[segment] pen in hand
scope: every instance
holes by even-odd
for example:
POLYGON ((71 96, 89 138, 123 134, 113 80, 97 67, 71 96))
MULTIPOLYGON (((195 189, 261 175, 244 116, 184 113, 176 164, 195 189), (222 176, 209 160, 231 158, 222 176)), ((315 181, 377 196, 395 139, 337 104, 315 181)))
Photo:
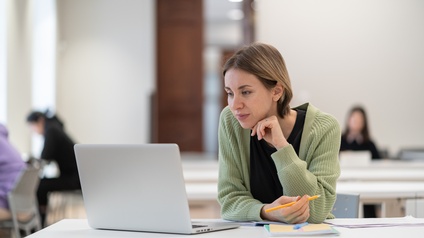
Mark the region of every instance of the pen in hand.
MULTIPOLYGON (((292 202, 281 205, 271 208, 265 210, 265 212, 269 212, 277 210, 283 208, 291 206, 295 204, 297 202, 295 201, 293 202, 292 202)), ((320 197, 320 195, 315 195, 310 197, 309 196, 308 201, 314 200, 320 197)))

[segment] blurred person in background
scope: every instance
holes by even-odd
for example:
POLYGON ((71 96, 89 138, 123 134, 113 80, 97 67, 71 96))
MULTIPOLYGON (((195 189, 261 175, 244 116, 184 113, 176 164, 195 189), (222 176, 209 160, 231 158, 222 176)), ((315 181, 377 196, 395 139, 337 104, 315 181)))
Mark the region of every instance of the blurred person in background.
POLYGON ((48 192, 70 190, 80 190, 81 188, 77 167, 74 151, 73 147, 75 143, 65 131, 63 122, 55 115, 50 117, 45 113, 34 111, 27 116, 27 122, 32 130, 34 132, 44 137, 44 145, 41 154, 41 159, 48 161, 55 161, 58 166, 60 175, 56 178, 42 178, 37 191, 37 196, 39 204, 39 209, 42 220, 42 224, 45 225, 46 213, 48 202, 48 192))
POLYGON ((14 146, 10 142, 8 139, 8 130, 4 125, 0 124, 0 220, 7 220, 11 219, 11 215, 8 204, 7 197, 8 192, 12 190, 21 172, 26 168, 26 164, 23 160, 20 154, 14 146))
POLYGON ((367 116, 364 108, 360 106, 354 106, 350 111, 348 117, 346 126, 341 139, 341 146, 340 151, 345 151, 349 150, 356 151, 370 151, 373 159, 381 159, 380 153, 375 144, 371 138, 368 125, 367 116))
MULTIPOLYGON (((372 159, 381 159, 380 153, 372 139, 371 140, 366 112, 364 108, 360 106, 353 106, 349 112, 345 129, 342 134, 340 151, 370 151, 372 159)), ((375 205, 364 205, 364 218, 376 218, 379 210, 379 207, 375 205)))

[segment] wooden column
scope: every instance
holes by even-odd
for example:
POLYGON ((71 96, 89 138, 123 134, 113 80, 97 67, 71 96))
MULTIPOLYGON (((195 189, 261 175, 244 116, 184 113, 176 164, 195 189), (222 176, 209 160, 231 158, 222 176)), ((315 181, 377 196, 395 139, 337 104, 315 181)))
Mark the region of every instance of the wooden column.
POLYGON ((157 0, 157 92, 155 96, 154 109, 155 113, 152 121, 154 126, 153 135, 153 141, 161 143, 177 143, 182 151, 203 151, 203 127, 202 123, 203 107, 203 64, 202 60, 203 46, 203 12, 202 1, 198 0, 157 0))

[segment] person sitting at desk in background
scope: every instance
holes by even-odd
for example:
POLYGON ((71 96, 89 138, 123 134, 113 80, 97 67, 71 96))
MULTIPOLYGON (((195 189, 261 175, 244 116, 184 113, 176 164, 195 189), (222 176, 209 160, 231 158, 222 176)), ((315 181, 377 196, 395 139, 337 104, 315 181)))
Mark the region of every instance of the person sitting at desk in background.
POLYGON ((0 124, 0 220, 7 220, 11 219, 11 215, 8 204, 7 195, 13 188, 18 178, 22 171, 26 168, 26 164, 23 160, 20 154, 14 146, 10 142, 8 139, 8 130, 4 125, 0 124))
POLYGON ((328 218, 335 218, 331 213, 336 197, 336 182, 340 174, 340 168, 338 158, 341 132, 337 120, 308 103, 291 109, 289 105, 293 95, 289 76, 282 56, 276 48, 267 44, 255 43, 238 50, 223 66, 225 90, 228 96, 228 106, 223 109, 220 116, 219 131, 219 165, 218 200, 221 206, 221 214, 224 219, 240 221, 256 221, 267 220, 291 223, 301 223, 306 221, 319 224, 328 218), (292 206, 269 212, 264 211, 270 208, 294 201, 298 201, 292 206), (308 197, 319 194, 321 197, 309 203, 308 197))
MULTIPOLYGON (((341 140, 341 144, 340 151, 370 151, 372 160, 381 159, 380 154, 376 146, 372 140, 370 136, 367 118, 367 116, 364 108, 360 106, 353 106, 349 112, 345 130, 342 135, 341 140)), ((363 206, 364 218, 373 218, 377 217, 378 210, 379 210, 378 206, 368 204, 363 206)))
POLYGON ((356 151, 370 151, 371 153, 372 159, 381 159, 380 154, 375 144, 370 136, 367 118, 366 113, 364 108, 360 106, 354 106, 349 112, 347 123, 344 131, 342 135, 340 151, 345 151, 349 150, 356 151))
POLYGON ((48 193, 53 191, 76 190, 80 190, 81 188, 74 150, 74 142, 65 132, 63 123, 55 116, 49 117, 45 114, 37 111, 33 111, 28 115, 27 120, 32 130, 36 133, 44 136, 44 144, 41 155, 41 159, 57 162, 60 173, 59 177, 55 178, 41 178, 37 192, 37 196, 39 205, 39 209, 42 220, 44 226, 48 201, 48 193))

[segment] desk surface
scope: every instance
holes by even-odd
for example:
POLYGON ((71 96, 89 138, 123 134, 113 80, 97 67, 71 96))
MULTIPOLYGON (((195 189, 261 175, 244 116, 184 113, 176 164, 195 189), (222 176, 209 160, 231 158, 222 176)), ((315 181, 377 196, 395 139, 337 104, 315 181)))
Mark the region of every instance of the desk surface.
MULTIPOLYGON (((268 237, 268 234, 264 231, 263 227, 249 227, 243 226, 239 228, 230 230, 213 232, 204 234, 194 235, 180 235, 155 233, 133 232, 120 231, 96 230, 89 227, 87 222, 85 219, 81 220, 67 219, 59 222, 48 227, 29 236, 29 238, 76 238, 83 237, 98 238, 96 237, 109 238, 115 237, 124 238, 131 238, 136 237, 140 238, 147 237, 176 237, 183 238, 188 237, 193 238, 210 237, 228 238, 243 237, 247 238, 252 237, 258 238, 263 237, 268 237)), ((371 237, 380 237, 389 238, 400 237, 417 238, 423 236, 424 226, 398 226, 394 227, 364 228, 354 228, 356 229, 338 227, 336 228, 340 233, 339 237, 344 238, 371 237)), ((313 236, 317 238, 322 236, 313 236)))
MULTIPOLYGON (((368 182, 361 181, 355 182, 346 182, 337 182, 337 192, 342 193, 359 193, 362 199, 378 198, 385 199, 408 198, 414 198, 418 196, 423 196, 424 192, 424 182, 408 182, 390 181, 368 182)), ((193 183, 191 184, 186 184, 186 189, 188 198, 190 201, 203 200, 201 201, 210 200, 216 200, 217 196, 217 183, 193 183)))
MULTIPOLYGON (((424 162, 410 161, 386 160, 373 160, 369 165, 363 166, 341 167, 341 175, 338 181, 424 181, 424 162)), ((184 175, 185 181, 189 183, 201 183, 218 182, 218 161, 209 160, 207 161, 195 161, 192 160, 188 161, 183 161, 184 175)))
POLYGON ((339 177, 338 181, 424 181, 424 169, 398 168, 376 169, 349 168, 342 168, 340 177, 339 177))

